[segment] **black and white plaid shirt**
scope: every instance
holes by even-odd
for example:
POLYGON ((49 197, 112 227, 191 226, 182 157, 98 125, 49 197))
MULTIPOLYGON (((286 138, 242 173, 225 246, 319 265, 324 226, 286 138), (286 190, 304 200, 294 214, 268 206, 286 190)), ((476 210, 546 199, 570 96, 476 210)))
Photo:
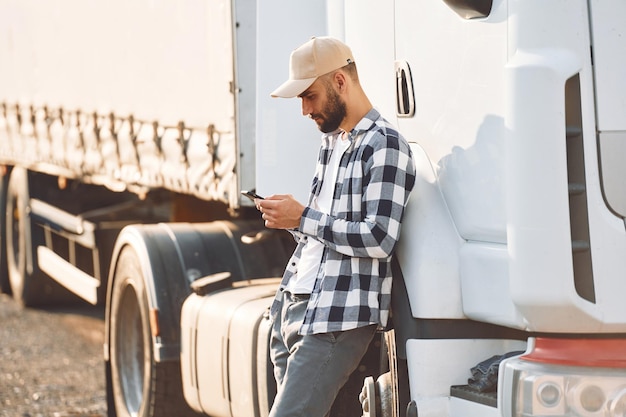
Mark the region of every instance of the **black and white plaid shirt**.
POLYGON ((271 311, 272 317, 276 316, 282 292, 292 276, 296 274, 301 253, 308 239, 317 239, 325 245, 322 262, 309 302, 301 334, 313 334, 347 330, 372 324, 386 325, 389 315, 392 280, 391 257, 400 235, 401 219, 415 181, 415 168, 409 145, 396 129, 383 118, 377 110, 373 109, 348 133, 351 144, 341 159, 333 196, 331 215, 312 209, 310 203, 319 193, 330 156, 332 139, 339 133, 324 134, 308 206, 303 212, 299 229, 292 231, 298 244, 288 264, 271 311))

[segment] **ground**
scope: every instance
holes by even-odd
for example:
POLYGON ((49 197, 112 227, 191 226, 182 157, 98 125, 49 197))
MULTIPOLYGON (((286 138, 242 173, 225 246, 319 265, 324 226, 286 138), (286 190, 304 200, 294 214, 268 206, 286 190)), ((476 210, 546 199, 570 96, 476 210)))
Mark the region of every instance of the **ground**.
POLYGON ((103 313, 101 308, 82 305, 70 308, 38 309, 26 309, 19 307, 8 295, 0 294, 0 417, 106 417, 106 404, 103 356, 103 313))

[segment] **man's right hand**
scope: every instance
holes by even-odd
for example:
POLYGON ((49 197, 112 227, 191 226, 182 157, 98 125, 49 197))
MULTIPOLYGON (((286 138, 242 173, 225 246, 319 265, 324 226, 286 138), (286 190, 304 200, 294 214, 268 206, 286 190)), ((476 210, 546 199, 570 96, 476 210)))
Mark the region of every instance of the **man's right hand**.
POLYGON ((261 200, 259 199, 255 200, 255 204, 262 214, 262 217, 265 222, 265 226, 269 228, 280 229, 291 229, 299 227, 302 215, 305 207, 301 204, 291 195, 273 195, 261 200))

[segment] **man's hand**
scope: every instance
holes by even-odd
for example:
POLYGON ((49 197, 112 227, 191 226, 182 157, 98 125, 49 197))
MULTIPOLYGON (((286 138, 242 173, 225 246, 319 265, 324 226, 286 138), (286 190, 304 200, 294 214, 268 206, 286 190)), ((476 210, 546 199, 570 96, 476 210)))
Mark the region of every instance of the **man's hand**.
POLYGON ((302 215, 305 207, 296 200, 290 195, 273 195, 262 199, 256 199, 255 204, 258 210, 261 211, 266 227, 277 229, 290 229, 299 227, 302 215))

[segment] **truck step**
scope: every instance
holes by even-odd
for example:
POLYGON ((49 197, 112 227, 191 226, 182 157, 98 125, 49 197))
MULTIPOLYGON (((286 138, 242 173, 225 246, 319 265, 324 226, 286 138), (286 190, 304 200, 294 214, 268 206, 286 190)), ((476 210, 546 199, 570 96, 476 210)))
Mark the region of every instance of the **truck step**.
POLYGON ((497 392, 482 392, 468 385, 460 385, 456 386, 451 386, 450 391, 451 396, 478 403, 492 407, 497 407, 497 392))

